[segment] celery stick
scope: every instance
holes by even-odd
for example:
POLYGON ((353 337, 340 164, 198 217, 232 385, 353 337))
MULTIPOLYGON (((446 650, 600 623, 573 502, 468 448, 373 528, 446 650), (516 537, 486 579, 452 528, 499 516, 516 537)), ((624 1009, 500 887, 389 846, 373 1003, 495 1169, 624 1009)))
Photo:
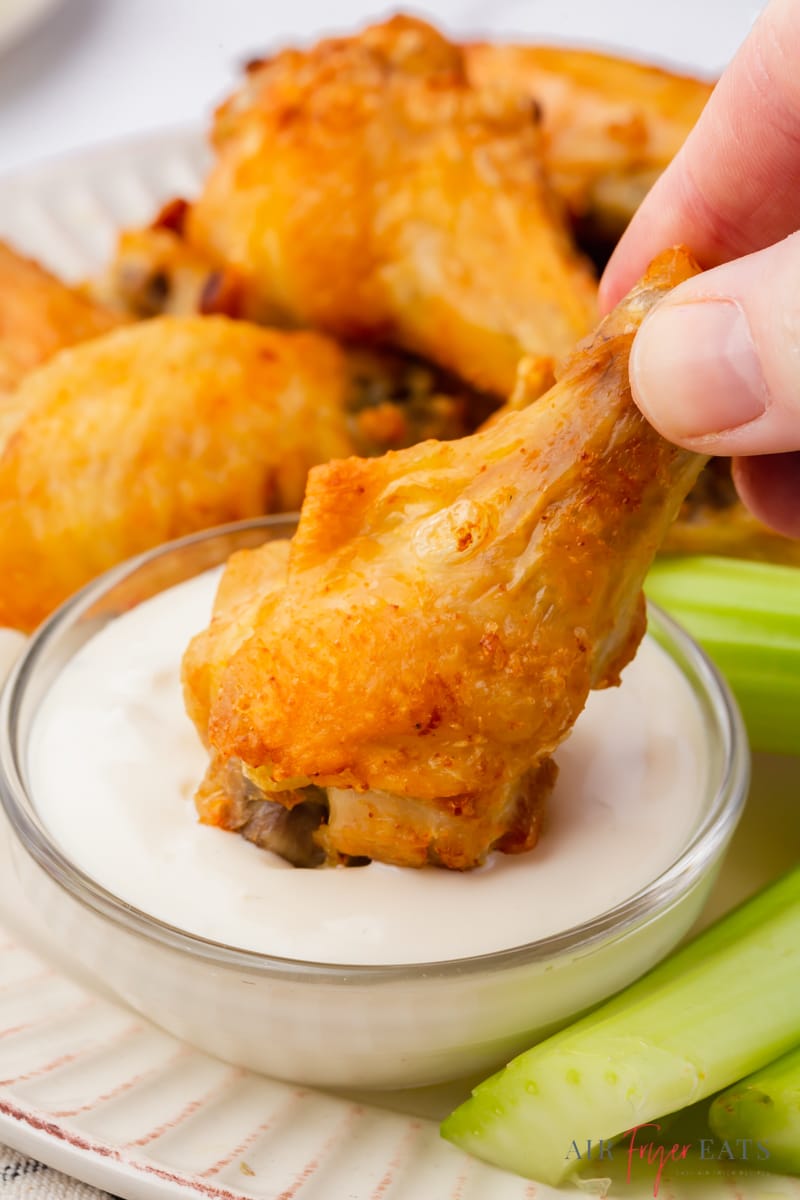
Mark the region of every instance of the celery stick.
POLYGON ((739 702, 754 748, 784 753, 800 753, 800 568, 713 557, 683 557, 656 561, 644 585, 648 596, 672 615, 701 643, 728 681, 739 702))
MULTIPOLYGON (((709 1122, 714 1133, 731 1144, 749 1138, 753 1145, 760 1142, 770 1157, 759 1159, 762 1166, 772 1170, 800 1175, 800 1045, 794 1051, 745 1079, 716 1098, 710 1107, 709 1122)), ((789 1003, 798 1003, 797 996, 788 998, 789 1003)))
MULTIPOLYGON (((800 1038, 800 870, 796 869, 714 925, 643 978, 590 1014, 523 1054, 481 1085, 442 1125, 442 1135, 478 1157, 543 1182, 557 1184, 579 1164, 571 1148, 614 1138, 626 1131, 703 1099, 789 1050, 800 1038)), ((659 1141, 658 1129, 644 1130, 645 1140, 659 1141)))

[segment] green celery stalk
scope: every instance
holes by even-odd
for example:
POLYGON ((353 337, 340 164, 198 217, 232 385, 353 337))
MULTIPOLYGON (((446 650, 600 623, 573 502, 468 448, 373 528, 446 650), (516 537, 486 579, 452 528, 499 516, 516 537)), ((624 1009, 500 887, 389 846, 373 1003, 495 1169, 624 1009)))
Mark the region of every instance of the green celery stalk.
POLYGON ((644 586, 648 597, 663 607, 699 641, 728 681, 740 705, 754 749, 786 753, 800 753, 800 568, 723 558, 699 557, 665 558, 654 563, 644 586))
MULTIPOLYGON (((716 1098, 710 1107, 709 1120, 713 1132, 733 1145, 736 1140, 750 1139, 753 1144, 759 1142, 769 1151, 769 1157, 760 1164, 772 1170, 800 1175, 800 1045, 795 1050, 748 1077, 716 1098)), ((796 996, 787 998, 789 1003, 799 1003, 796 996)))
MULTIPOLYGON (((484 1082, 442 1125, 442 1135, 482 1159, 542 1182, 558 1185, 578 1164, 571 1148, 610 1139, 705 1098, 783 1054, 800 1040, 800 873, 799 867, 720 920, 641 979, 587 1016, 514 1059, 506 1068, 484 1082)), ((659 1130, 648 1129, 644 1140, 658 1141, 659 1130)))

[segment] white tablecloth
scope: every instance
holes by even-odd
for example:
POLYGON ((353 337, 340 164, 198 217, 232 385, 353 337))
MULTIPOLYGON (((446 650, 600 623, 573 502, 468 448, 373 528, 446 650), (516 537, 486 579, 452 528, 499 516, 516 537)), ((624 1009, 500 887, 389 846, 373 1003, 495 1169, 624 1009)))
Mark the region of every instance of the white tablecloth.
POLYGON ((0 1146, 0 1197, 4 1200, 106 1200, 108 1194, 53 1170, 33 1159, 29 1159, 13 1150, 0 1146))

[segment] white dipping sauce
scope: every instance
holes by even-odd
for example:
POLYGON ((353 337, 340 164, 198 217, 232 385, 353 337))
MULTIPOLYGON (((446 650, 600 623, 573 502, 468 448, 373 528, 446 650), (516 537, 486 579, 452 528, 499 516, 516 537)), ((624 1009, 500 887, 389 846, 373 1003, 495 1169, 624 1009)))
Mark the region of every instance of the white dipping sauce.
POLYGON ((483 867, 463 875, 437 868, 405 869, 375 863, 361 868, 299 870, 231 833, 198 824, 192 798, 208 759, 184 710, 179 678, 181 656, 190 637, 208 623, 218 570, 179 585, 113 621, 80 649, 51 687, 34 722, 29 749, 29 777, 36 808, 64 852, 83 871, 130 905, 196 935, 266 954, 330 963, 373 964, 434 961, 500 950, 563 931, 614 906, 657 877, 684 849, 702 815, 707 774, 701 713, 690 687, 666 653, 648 637, 618 688, 593 693, 572 734, 556 755, 561 770, 539 846, 524 856, 496 855, 483 867))

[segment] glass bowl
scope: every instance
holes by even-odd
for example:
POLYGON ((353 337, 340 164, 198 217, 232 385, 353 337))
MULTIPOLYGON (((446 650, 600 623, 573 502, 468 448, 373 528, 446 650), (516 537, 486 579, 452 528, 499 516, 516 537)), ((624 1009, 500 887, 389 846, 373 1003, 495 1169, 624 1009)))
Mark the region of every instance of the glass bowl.
POLYGON ((234 551, 293 534, 295 518, 271 517, 223 527, 171 543, 114 569, 73 597, 35 634, 8 681, 0 705, 0 793, 9 824, 7 863, 28 902, 9 915, 38 949, 90 985, 116 997, 173 1034, 222 1059, 278 1077, 312 1085, 369 1088, 421 1086, 489 1070, 645 972, 673 948, 698 917, 741 812, 749 780, 749 754, 741 720, 727 688, 700 649, 668 617, 650 607, 650 630, 690 682, 702 717, 708 771, 699 824, 677 859, 660 876, 615 907, 557 935, 494 953, 427 964, 375 966, 323 964, 269 956, 202 939, 138 911, 87 876, 60 849, 40 819, 28 784, 27 746, 37 708, 54 679, 83 644, 108 622, 162 591, 223 562, 234 551))

